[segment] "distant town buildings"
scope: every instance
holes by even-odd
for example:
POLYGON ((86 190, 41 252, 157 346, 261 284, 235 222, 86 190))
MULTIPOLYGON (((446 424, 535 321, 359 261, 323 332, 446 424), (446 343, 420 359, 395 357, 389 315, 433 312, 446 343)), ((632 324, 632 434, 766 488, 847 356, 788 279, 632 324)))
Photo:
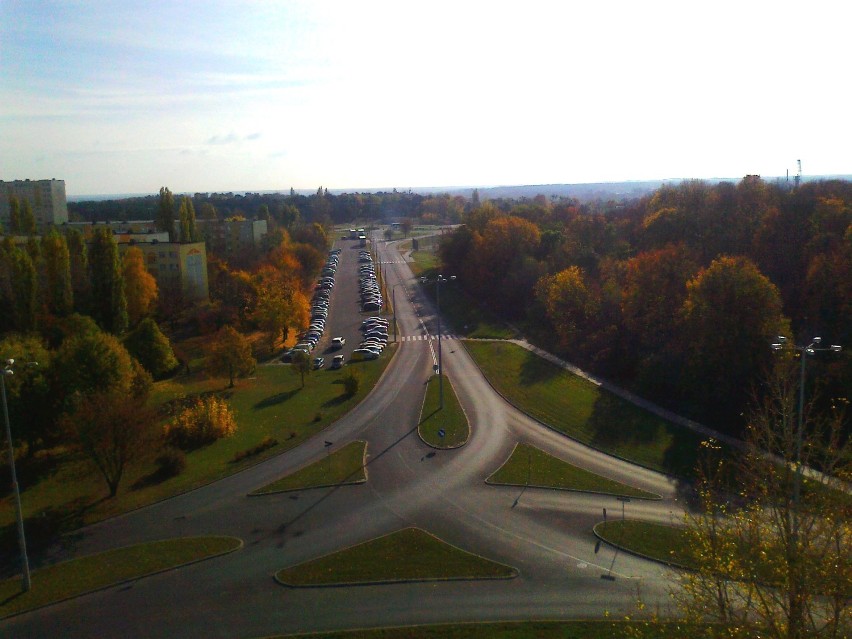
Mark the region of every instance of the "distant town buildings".
POLYGON ((64 180, 49 179, 41 180, 27 180, 0 181, 0 222, 5 230, 10 228, 10 202, 12 197, 16 197, 21 204, 25 201, 30 203, 39 233, 45 232, 49 227, 62 224, 68 221, 68 214, 65 185, 64 180))

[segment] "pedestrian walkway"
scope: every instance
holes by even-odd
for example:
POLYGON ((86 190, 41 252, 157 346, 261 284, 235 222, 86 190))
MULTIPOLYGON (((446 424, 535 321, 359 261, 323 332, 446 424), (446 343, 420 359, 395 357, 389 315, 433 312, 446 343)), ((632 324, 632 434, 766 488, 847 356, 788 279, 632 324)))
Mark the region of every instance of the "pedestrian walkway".
MULTIPOLYGON (((399 336, 398 341, 405 342, 422 341, 437 340, 438 338, 437 334, 422 334, 420 335, 411 335, 399 336)), ((442 334, 441 339, 444 340, 453 340, 460 339, 457 335, 451 334, 442 334)))
POLYGON ((398 260, 381 261, 377 262, 377 263, 381 265, 388 264, 402 264, 406 263, 404 259, 400 259, 398 260))

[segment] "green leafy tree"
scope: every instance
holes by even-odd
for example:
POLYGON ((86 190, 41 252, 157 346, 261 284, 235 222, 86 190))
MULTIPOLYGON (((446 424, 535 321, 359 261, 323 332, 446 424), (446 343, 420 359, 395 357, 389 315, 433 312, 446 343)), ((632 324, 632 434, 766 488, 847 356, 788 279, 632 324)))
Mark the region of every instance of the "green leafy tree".
POLYGON ((229 380, 229 388, 234 387, 234 381, 237 376, 243 377, 253 373, 256 367, 256 361, 252 354, 251 344, 243 335, 230 326, 224 326, 216 335, 211 345, 207 359, 206 368, 213 375, 226 375, 229 380))
POLYGON ((65 237, 52 230, 42 238, 42 254, 46 277, 46 285, 45 296, 48 308, 54 315, 62 317, 70 314, 73 310, 73 291, 69 249, 65 237))
POLYGON ((73 409, 74 403, 81 398, 99 392, 115 392, 119 394, 130 395, 134 388, 144 383, 139 368, 126 349, 115 336, 101 331, 70 336, 64 340, 55 353, 52 366, 52 390, 66 411, 73 409))
POLYGON ((37 322, 38 278, 36 269, 28 252, 15 246, 8 255, 13 307, 12 311, 15 327, 20 331, 25 332, 35 330, 37 322))
POLYGON ((33 457, 38 450, 55 438, 55 417, 53 410, 55 404, 50 388, 51 353, 40 339, 33 334, 8 333, 0 339, 0 362, 11 358, 15 360, 14 374, 5 378, 9 414, 14 438, 27 443, 27 457, 33 457))
POLYGON ((142 320, 124 339, 124 344, 130 354, 137 359, 140 363, 151 375, 155 379, 162 379, 178 366, 178 362, 168 338, 162 332, 155 321, 150 317, 142 320))
POLYGON ((88 247, 81 232, 77 229, 69 229, 65 236, 69 254, 71 279, 75 311, 83 311, 89 309, 90 289, 88 262, 88 247))
POLYGON ((128 319, 124 280, 117 245, 111 231, 105 228, 98 228, 93 235, 89 255, 89 267, 91 286, 91 315, 103 329, 115 334, 121 334, 127 329, 128 319))
POLYGON ((198 233, 196 225, 196 217, 192 199, 188 196, 182 196, 179 211, 180 241, 185 243, 198 241, 198 233))
POLYGON ((157 220, 157 228, 161 231, 169 233, 169 241, 175 241, 175 204, 174 197, 170 190, 166 187, 161 187, 159 194, 159 198, 157 220))

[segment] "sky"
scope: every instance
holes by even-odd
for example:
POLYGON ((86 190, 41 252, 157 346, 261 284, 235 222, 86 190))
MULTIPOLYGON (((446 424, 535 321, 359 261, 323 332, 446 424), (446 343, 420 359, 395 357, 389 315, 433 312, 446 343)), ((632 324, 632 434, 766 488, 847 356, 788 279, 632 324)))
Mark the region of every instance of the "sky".
POLYGON ((748 0, 682 1, 415 1, 86 0, 80 1, 0 0, 0 180, 64 178, 68 195, 155 193, 163 185, 175 192, 249 191, 329 188, 366 191, 370 189, 600 182, 651 179, 795 175, 799 158, 805 175, 852 174, 852 130, 848 98, 852 4, 845 0, 799 2, 748 0))

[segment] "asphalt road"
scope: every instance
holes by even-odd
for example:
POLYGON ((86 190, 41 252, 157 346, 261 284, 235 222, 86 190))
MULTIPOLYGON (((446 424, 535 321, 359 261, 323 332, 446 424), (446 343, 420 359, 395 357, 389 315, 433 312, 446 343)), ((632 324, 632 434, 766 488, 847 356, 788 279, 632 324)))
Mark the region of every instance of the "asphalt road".
MULTIPOLYGON (((622 504, 612 497, 547 490, 487 486, 483 480, 505 461, 517 441, 524 441, 595 472, 664 495, 663 501, 627 503, 626 516, 668 521, 681 515, 677 487, 673 480, 583 447, 520 413, 494 392, 456 338, 442 340, 443 364, 473 428, 469 444, 454 451, 432 451, 417 438, 416 429, 425 383, 436 360, 435 314, 395 249, 382 245, 378 249, 390 290, 395 287, 397 318, 404 340, 375 389, 361 405, 301 447, 208 486, 82 530, 72 552, 76 555, 177 535, 226 534, 243 538, 246 546, 238 552, 98 592, 0 622, 0 635, 11 637, 256 637, 279 633, 442 622, 542 618, 592 618, 631 613, 638 591, 647 602, 665 605, 672 575, 660 565, 602 547, 597 555, 591 529, 607 507, 610 517, 620 517, 622 504), (407 526, 420 527, 460 547, 518 568, 521 576, 509 581, 458 582, 302 589, 281 587, 272 578, 277 570, 407 526), (367 484, 248 498, 247 493, 325 455, 325 439, 339 447, 356 438, 368 441, 367 484)), ((344 249, 332 303, 330 331, 324 337, 347 336, 347 359, 361 319, 346 272, 355 270, 357 252, 344 249)))

